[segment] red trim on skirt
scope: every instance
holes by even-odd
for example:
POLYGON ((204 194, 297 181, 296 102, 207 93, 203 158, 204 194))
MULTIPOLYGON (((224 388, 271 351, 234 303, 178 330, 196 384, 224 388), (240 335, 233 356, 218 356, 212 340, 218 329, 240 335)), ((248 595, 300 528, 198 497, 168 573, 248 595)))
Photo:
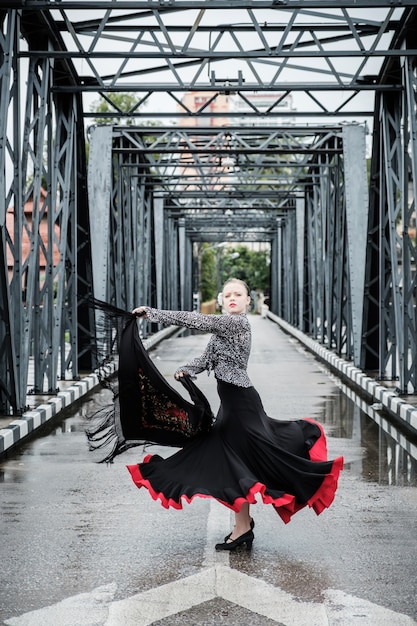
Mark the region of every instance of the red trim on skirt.
MULTIPOLYGON (((195 493, 191 498, 183 494, 178 501, 168 498, 162 493, 154 490, 149 480, 143 478, 138 464, 127 466, 134 482, 138 488, 146 487, 154 500, 159 500, 164 508, 182 509, 182 498, 189 504, 196 497, 215 499, 235 512, 239 512, 244 503, 256 504, 256 494, 260 494, 264 504, 272 504, 284 523, 288 523, 293 515, 306 506, 313 508, 317 515, 330 506, 334 499, 337 487, 339 474, 343 467, 343 457, 339 457, 333 461, 331 472, 325 476, 320 487, 312 497, 304 504, 296 503, 295 496, 285 493, 277 499, 265 494, 266 486, 259 482, 254 483, 245 496, 236 498, 233 504, 223 501, 208 494, 195 493)), ((321 443, 313 454, 323 453, 323 447, 321 443)), ((143 463, 148 463, 153 455, 148 455, 144 458, 143 463)), ((327 460, 320 457, 320 461, 327 460)))

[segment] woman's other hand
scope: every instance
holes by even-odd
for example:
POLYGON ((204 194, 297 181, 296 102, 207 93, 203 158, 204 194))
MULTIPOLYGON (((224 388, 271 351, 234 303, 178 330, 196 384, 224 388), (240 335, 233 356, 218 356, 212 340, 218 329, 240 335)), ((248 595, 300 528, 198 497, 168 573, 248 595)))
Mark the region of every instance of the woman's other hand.
POLYGON ((147 311, 145 306, 141 306, 134 309, 133 308, 132 314, 138 317, 146 317, 147 315, 147 311))
POLYGON ((174 376, 176 380, 178 380, 183 377, 185 376, 189 376, 189 372, 181 370, 179 370, 175 372, 174 376))

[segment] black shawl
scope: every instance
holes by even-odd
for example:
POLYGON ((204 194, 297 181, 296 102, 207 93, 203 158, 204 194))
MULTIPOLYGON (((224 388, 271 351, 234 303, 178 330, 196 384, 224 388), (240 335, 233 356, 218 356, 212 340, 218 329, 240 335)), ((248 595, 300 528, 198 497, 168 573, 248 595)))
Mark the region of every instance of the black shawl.
POLYGON ((129 448, 147 443, 152 443, 170 446, 182 447, 188 442, 208 432, 213 422, 213 416, 208 400, 188 376, 184 376, 179 379, 189 393, 192 402, 187 401, 171 387, 152 362, 139 337, 137 320, 135 316, 129 314, 129 319, 121 335, 119 350, 118 391, 114 394, 113 405, 102 409, 88 419, 92 422, 86 431, 90 450, 102 450, 105 455, 99 462, 112 462, 113 458, 129 448))

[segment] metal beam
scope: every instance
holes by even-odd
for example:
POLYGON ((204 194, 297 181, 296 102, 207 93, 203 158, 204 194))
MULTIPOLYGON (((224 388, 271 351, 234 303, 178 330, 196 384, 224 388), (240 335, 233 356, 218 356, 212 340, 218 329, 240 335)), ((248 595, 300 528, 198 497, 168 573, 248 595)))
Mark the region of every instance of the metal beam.
MULTIPOLYGON (((328 8, 336 5, 341 8, 377 8, 387 6, 379 0, 338 0, 334 3, 323 0, 244 0, 239 3, 239 9, 256 9, 285 8, 289 10, 293 8, 328 8)), ((161 9, 169 13, 176 10, 193 9, 201 9, 201 2, 197 0, 172 0, 165 5, 158 0, 88 0, 88 6, 89 10, 104 10, 115 8, 122 10, 142 10, 151 11, 161 9)), ((42 10, 51 9, 51 0, 5 0, 4 8, 32 8, 42 10)), ((60 5, 64 10, 73 9, 80 11, 87 9, 86 2, 79 0, 60 0, 60 5)), ((230 8, 230 0, 205 0, 205 8, 214 10, 230 8)), ((414 0, 391 0, 390 7, 415 7, 414 0)))
MULTIPOLYGON (((55 393, 58 377, 74 376, 94 366, 95 328, 86 303, 93 290, 91 239, 94 205, 88 210, 84 124, 98 114, 82 109, 81 96, 102 95, 112 109, 101 118, 111 120, 109 128, 90 132, 107 134, 102 183, 108 194, 95 194, 109 239, 101 232, 102 261, 95 273, 95 294, 125 309, 145 302, 167 308, 192 307, 192 246, 199 241, 270 241, 273 270, 270 300, 275 311, 344 357, 377 367, 380 376, 399 378, 402 393, 416 390, 417 334, 415 318, 416 245, 414 236, 416 168, 416 44, 417 9, 414 0, 384 3, 373 0, 289 0, 279 1, 250 0, 231 7, 229 0, 200 0, 142 1, 7 0, 2 4, 0 47, 0 220, 3 266, 0 276, 0 401, 3 411, 23 411, 28 386, 41 393, 55 393), (366 118, 372 115, 376 101, 367 255, 364 263, 363 229, 366 219, 366 189, 363 143, 366 118), (139 94, 139 100, 127 111, 121 110, 112 94, 128 91, 139 94), (200 104, 190 108, 182 96, 189 90, 203 92, 200 104), (280 107, 286 98, 304 96, 297 110, 280 107), (164 111, 150 104, 164 92, 168 95, 164 111), (163 126, 136 126, 159 118, 171 120, 163 126), (228 98, 229 110, 215 110, 218 99, 228 98), (260 104, 253 92, 269 96, 268 104, 260 104), (34 359, 34 378, 28 379, 28 360, 34 359), (366 269, 365 289, 361 292, 363 265, 366 269), (22 253, 27 238, 30 253, 22 253), (219 25, 219 10, 226 19, 219 25)), ((90 185, 96 182, 100 159, 91 140, 90 185)))

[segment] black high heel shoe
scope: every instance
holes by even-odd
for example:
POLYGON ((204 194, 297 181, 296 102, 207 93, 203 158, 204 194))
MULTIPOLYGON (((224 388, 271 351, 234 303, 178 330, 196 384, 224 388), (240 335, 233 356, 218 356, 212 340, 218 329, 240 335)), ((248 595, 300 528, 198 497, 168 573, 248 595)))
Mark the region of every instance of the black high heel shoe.
POLYGON ((224 550, 228 551, 232 551, 241 545, 246 544, 246 549, 250 552, 254 538, 254 534, 252 530, 248 531, 234 540, 228 541, 223 542, 225 543, 220 543, 215 545, 215 549, 218 551, 224 550))
MULTIPOLYGON (((253 532, 253 530, 255 526, 255 522, 253 518, 251 518, 250 524, 250 528, 253 532)), ((232 533, 231 531, 229 534, 224 537, 224 542, 227 542, 230 537, 232 533)))

